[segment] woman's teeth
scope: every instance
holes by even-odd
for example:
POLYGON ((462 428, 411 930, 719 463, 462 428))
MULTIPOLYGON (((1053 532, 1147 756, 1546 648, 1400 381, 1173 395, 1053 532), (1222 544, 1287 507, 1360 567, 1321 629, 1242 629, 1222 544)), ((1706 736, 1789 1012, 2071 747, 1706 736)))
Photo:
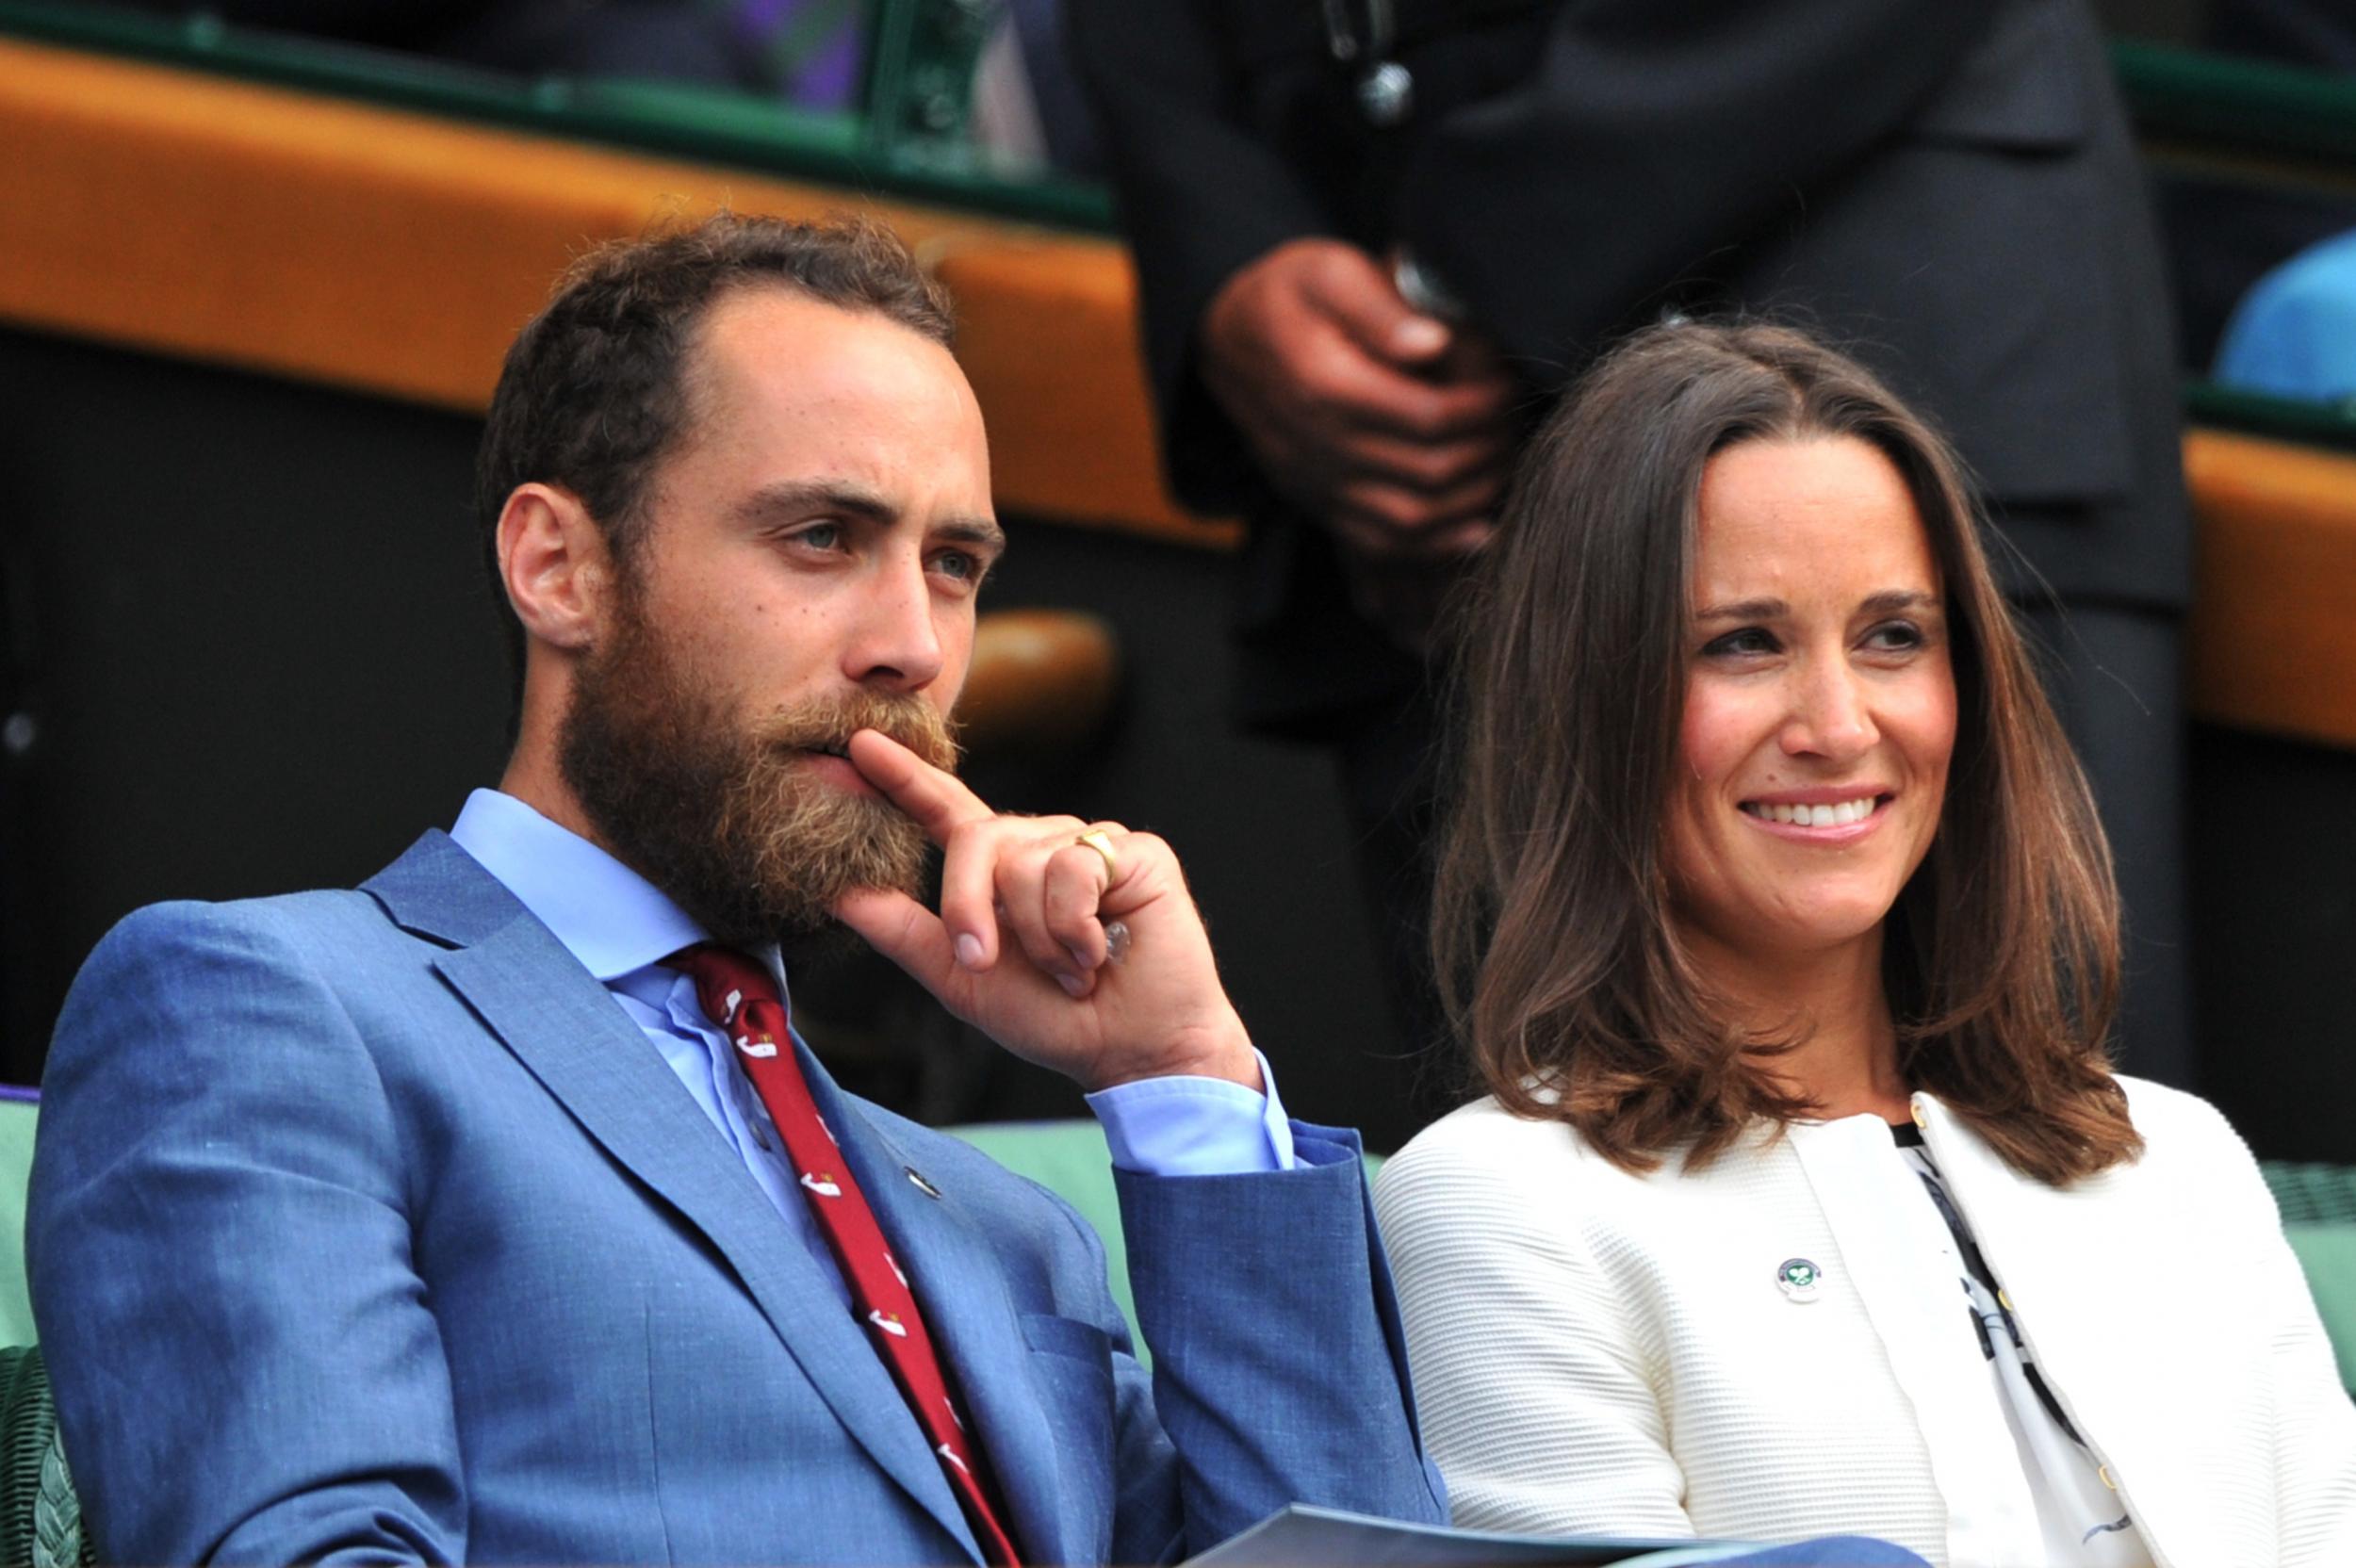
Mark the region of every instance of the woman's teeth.
POLYGON ((1743 802, 1741 808, 1746 813, 1776 823, 1807 826, 1825 826, 1841 825, 1862 821, 1874 811, 1876 797, 1869 796, 1831 805, 1790 805, 1743 802))

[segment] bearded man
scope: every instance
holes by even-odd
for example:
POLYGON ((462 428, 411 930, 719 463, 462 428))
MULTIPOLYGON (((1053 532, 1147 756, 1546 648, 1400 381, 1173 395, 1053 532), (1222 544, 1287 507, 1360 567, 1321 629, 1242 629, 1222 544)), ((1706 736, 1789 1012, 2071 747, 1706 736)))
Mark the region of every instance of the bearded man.
POLYGON ((1112 824, 995 816, 954 778, 946 719, 968 667, 977 589, 999 551, 980 411, 949 352, 945 304, 898 245, 874 229, 727 219, 587 255, 509 353, 482 452, 482 520, 521 672, 515 745, 503 777, 361 889, 140 910, 106 938, 78 978, 50 1055, 27 1235, 33 1292, 68 1450, 102 1557, 111 1561, 1134 1562, 1201 1550, 1295 1498, 1429 1521, 1444 1509, 1415 1434, 1395 1319, 1350 1135, 1287 1120, 1219 977, 1170 850, 1112 824), (960 1145, 842 1093, 792 1033, 777 939, 833 920, 849 926, 1004 1046, 1079 1080, 1111 1137, 1153 1375, 1134 1359, 1092 1233, 1066 1206, 960 1145), (928 841, 944 850, 938 912, 914 898, 928 841))

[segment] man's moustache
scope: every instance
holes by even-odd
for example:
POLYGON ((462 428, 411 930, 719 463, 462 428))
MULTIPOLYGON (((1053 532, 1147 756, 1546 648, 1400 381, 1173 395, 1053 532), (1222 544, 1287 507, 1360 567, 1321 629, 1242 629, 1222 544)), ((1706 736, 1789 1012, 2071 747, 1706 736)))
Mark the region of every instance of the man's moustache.
POLYGON ((761 727, 758 740, 772 752, 824 752, 846 756, 849 739, 860 729, 873 729, 900 744, 931 765, 955 772, 959 751, 951 727, 928 706, 913 699, 898 700, 872 695, 852 701, 802 708, 778 715, 761 727))

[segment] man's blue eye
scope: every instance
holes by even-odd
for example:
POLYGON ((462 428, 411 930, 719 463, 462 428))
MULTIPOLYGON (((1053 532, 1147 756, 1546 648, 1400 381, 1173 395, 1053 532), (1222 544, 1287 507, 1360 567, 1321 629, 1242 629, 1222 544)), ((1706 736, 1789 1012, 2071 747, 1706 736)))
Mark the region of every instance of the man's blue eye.
POLYGON ((987 564, 983 558, 973 552, 963 550, 945 550, 937 559, 937 565, 946 574, 965 581, 973 582, 979 581, 987 572, 987 564))

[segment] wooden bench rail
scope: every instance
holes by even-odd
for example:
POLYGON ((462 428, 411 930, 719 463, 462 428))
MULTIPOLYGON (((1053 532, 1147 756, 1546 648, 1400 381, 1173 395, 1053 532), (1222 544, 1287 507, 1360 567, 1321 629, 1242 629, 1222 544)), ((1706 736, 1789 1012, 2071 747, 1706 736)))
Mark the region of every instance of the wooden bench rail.
POLYGON ((544 139, 150 65, 0 39, 0 318, 32 327, 471 412, 484 407, 507 342, 544 300, 549 282, 586 244, 719 206, 807 217, 859 207, 885 220, 961 292, 962 357, 990 422, 996 491, 1009 511, 1088 521, 1193 545, 1233 537, 1183 516, 1159 486, 1130 308, 1134 282, 1118 246, 917 204, 866 201, 851 192, 544 139))
MULTIPOLYGON (((996 493, 1006 509, 1207 547, 1233 544, 1235 529, 1185 518, 1160 486, 1133 318, 1134 275, 1116 244, 915 204, 866 202, 834 189, 601 149, 66 50, 0 41, 0 318, 26 326, 459 410, 482 409, 506 344, 568 258, 586 243, 719 205, 808 216, 858 204, 893 224, 957 294, 963 324, 960 352, 990 425, 996 493)), ((2192 624, 2190 697, 2196 714, 2221 724, 2356 748, 2356 460, 2243 436, 2195 431, 2186 439, 2187 474, 2201 522, 2199 605, 2192 624)))
POLYGON ((2356 749, 2356 458, 2241 435, 2196 429, 2185 437, 2186 476, 2197 514, 2197 597, 2188 635, 2188 700, 2196 716, 2223 725, 2356 749))

